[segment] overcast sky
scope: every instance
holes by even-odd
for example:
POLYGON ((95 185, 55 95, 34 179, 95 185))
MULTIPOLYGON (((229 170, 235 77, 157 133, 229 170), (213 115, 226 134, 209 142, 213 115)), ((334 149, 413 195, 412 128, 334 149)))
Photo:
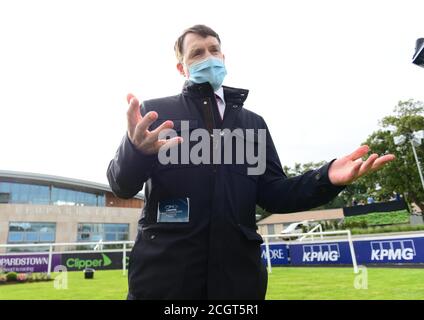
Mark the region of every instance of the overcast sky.
POLYGON ((0 169, 34 172, 107 183, 106 169, 126 131, 126 94, 131 91, 141 100, 179 94, 184 80, 177 72, 173 44, 183 29, 198 23, 210 25, 220 35, 228 73, 223 85, 250 89, 245 107, 263 116, 269 127, 283 165, 292 166, 295 162, 326 161, 348 154, 360 145, 370 133, 378 129, 378 120, 391 113, 398 101, 411 98, 424 101, 424 70, 411 63, 416 38, 424 37, 424 1, 228 1, 104 1, 47 1, 43 0, 31 1, 0 1, 0 169))

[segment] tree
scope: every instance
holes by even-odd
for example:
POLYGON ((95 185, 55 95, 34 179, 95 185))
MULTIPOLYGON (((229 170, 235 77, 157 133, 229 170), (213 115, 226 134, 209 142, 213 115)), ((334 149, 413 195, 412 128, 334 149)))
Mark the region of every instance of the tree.
POLYGON ((315 162, 310 162, 303 164, 299 163, 295 163, 294 169, 284 165, 283 169, 288 178, 296 176, 301 175, 307 172, 307 171, 316 169, 324 165, 325 161, 315 162))
POLYGON ((261 220, 271 215, 273 213, 270 213, 265 210, 259 206, 257 204, 256 209, 256 214, 261 216, 260 217, 259 220, 261 220))
MULTIPOLYGON (((365 142, 370 148, 372 152, 381 155, 388 153, 392 153, 396 156, 395 160, 388 164, 378 171, 358 179, 368 188, 369 192, 375 196, 383 199, 389 197, 394 191, 404 195, 406 201, 416 203, 419 208, 424 212, 424 193, 419 176, 418 170, 410 142, 397 146, 394 143, 393 136, 404 135, 410 135, 412 132, 424 129, 424 102, 411 100, 406 101, 399 101, 398 105, 394 108, 394 115, 384 117, 379 124, 382 128, 372 133, 365 142)), ((424 156, 424 144, 416 148, 418 158, 423 162, 424 156)))

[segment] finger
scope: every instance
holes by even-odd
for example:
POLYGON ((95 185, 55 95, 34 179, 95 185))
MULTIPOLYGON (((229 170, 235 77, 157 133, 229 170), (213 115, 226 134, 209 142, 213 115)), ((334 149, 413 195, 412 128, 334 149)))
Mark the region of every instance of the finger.
POLYGON ((349 155, 348 154, 347 158, 353 161, 357 160, 357 159, 361 158, 368 153, 369 149, 370 148, 366 145, 363 145, 361 146, 349 155))
POLYGON ((365 174, 372 168, 373 164, 378 157, 378 154, 371 154, 366 161, 362 164, 358 173, 358 176, 361 176, 365 174))
POLYGON ((127 96, 127 103, 129 104, 132 98, 136 98, 135 97, 132 93, 128 93, 127 96))
POLYGON ((357 159, 354 163, 352 170, 352 174, 355 179, 358 175, 360 169, 363 163, 362 159, 357 159))
POLYGON ((159 136, 162 132, 162 134, 166 134, 166 132, 168 129, 172 129, 174 127, 174 123, 171 121, 169 120, 164 122, 154 130, 150 132, 149 136, 149 140, 155 141, 159 139, 159 136))
POLYGON ((371 171, 376 171, 386 164, 387 163, 396 159, 396 157, 392 154, 387 154, 389 155, 385 155, 377 159, 374 163, 371 169, 371 171))
POLYGON ((158 116, 157 112, 153 111, 150 111, 143 117, 142 118, 137 125, 136 130, 144 134, 148 131, 147 130, 150 126, 153 123, 157 120, 158 116))
POLYGON ((134 129, 138 122, 142 120, 142 117, 140 111, 140 105, 138 99, 133 96, 130 93, 127 97, 131 95, 132 96, 129 102, 129 107, 127 112, 128 128, 134 129))
POLYGON ((164 152, 173 147, 174 147, 183 142, 183 138, 179 136, 170 139, 166 139, 158 140, 157 144, 158 148, 157 149, 157 153, 160 150, 164 152))

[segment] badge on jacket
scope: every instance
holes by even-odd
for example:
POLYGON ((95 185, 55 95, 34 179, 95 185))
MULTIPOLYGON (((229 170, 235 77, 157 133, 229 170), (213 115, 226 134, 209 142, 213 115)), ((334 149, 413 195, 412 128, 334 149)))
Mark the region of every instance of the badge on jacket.
POLYGON ((173 223, 174 222, 181 223, 185 222, 189 222, 189 198, 181 198, 179 199, 163 200, 158 203, 157 218, 157 222, 173 223))

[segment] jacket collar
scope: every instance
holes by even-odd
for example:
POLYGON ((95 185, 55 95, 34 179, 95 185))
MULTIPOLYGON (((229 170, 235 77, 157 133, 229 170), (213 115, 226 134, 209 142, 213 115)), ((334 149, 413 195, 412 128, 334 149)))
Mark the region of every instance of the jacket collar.
MULTIPOLYGON (((206 97, 214 97, 214 92, 212 86, 208 83, 197 84, 190 81, 186 80, 183 87, 182 94, 185 95, 199 98, 206 97)), ((242 106, 248 96, 249 90, 224 86, 223 86, 225 99, 225 103, 227 104, 229 103, 238 105, 242 106)))

